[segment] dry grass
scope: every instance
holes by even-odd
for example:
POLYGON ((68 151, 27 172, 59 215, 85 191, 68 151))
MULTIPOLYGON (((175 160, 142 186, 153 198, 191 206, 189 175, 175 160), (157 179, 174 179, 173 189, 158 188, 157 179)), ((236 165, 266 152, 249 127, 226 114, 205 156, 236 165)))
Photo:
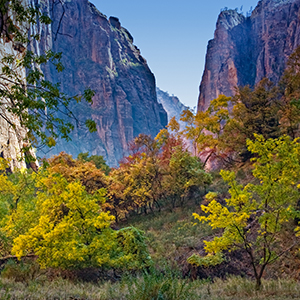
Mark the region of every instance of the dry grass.
POLYGON ((61 279, 57 279, 52 281, 38 282, 32 281, 28 284, 17 282, 7 279, 2 279, 0 283, 0 299, 19 299, 38 300, 42 299, 49 300, 66 300, 75 299, 79 300, 96 299, 106 300, 113 299, 124 299, 120 290, 120 285, 116 283, 112 284, 108 282, 99 285, 86 283, 73 283, 69 281, 61 279))
POLYGON ((101 284, 73 283, 67 280, 59 279, 49 282, 37 282, 33 281, 28 284, 22 283, 17 283, 11 280, 5 279, 0 279, 0 299, 55 300, 70 300, 72 299, 83 300, 185 300, 207 299, 208 300, 239 300, 244 299, 255 300, 262 299, 266 300, 293 299, 300 299, 300 283, 292 280, 276 280, 264 281, 262 290, 258 292, 255 289, 255 283, 250 280, 237 277, 233 277, 229 278, 225 281, 217 280, 213 283, 198 281, 191 282, 186 280, 171 278, 165 278, 162 281, 160 277, 154 278, 151 274, 150 277, 129 278, 117 283, 106 282, 101 284))

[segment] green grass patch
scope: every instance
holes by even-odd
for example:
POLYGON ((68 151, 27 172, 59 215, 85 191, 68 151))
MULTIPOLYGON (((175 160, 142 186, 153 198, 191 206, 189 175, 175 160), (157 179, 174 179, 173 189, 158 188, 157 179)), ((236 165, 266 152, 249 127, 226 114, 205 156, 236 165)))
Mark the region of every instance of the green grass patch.
POLYGON ((201 206, 197 205, 187 207, 179 208, 172 211, 166 210, 152 214, 136 216, 130 219, 129 224, 144 231, 147 238, 147 242, 149 247, 152 258, 157 266, 162 270, 166 264, 169 265, 178 266, 183 263, 185 263, 185 255, 187 256, 190 251, 198 248, 203 238, 211 235, 213 231, 209 225, 200 223, 192 217, 193 212, 199 212, 201 206))

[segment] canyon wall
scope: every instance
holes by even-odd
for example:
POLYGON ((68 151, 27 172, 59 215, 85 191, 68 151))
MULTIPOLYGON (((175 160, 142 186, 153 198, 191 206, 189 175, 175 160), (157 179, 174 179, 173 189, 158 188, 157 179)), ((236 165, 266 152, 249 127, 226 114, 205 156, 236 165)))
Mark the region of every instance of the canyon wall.
POLYGON ((41 33, 41 39, 39 43, 31 46, 35 52, 42 52, 51 49, 56 52, 62 52, 62 62, 65 68, 63 72, 57 73, 52 65, 43 69, 46 78, 51 81, 60 83, 61 91, 69 95, 81 94, 87 86, 96 92, 91 106, 84 102, 76 104, 71 107, 80 124, 84 123, 86 119, 92 119, 96 122, 97 132, 91 133, 83 126, 75 126, 70 142, 59 140, 56 146, 48 152, 39 152, 39 156, 56 154, 63 150, 76 157, 81 152, 88 152, 94 155, 102 155, 110 166, 116 166, 119 160, 128 153, 128 143, 141 132, 155 136, 167 123, 167 115, 161 104, 157 103, 155 79, 140 51, 133 43, 133 38, 129 32, 121 26, 120 21, 114 17, 108 18, 97 10, 95 6, 86 0, 57 1, 49 0, 41 2, 42 9, 48 13, 53 21, 51 25, 38 25, 31 30, 41 33))
POLYGON ((172 96, 168 94, 168 92, 163 91, 157 87, 156 89, 157 93, 157 98, 158 102, 162 104, 167 113, 168 119, 168 123, 172 117, 175 117, 180 124, 182 130, 186 125, 185 122, 180 121, 181 113, 185 110, 189 108, 183 104, 179 99, 179 98, 173 95, 172 96))
POLYGON ((0 68, 1 72, 0 79, 0 92, 1 96, 0 103, 0 157, 6 159, 8 163, 7 170, 12 171, 16 168, 20 169, 31 166, 35 170, 37 169, 38 163, 33 161, 30 163, 25 161, 25 156, 35 157, 32 149, 24 152, 24 147, 29 146, 25 141, 27 131, 21 124, 20 118, 11 111, 15 108, 15 103, 8 91, 15 85, 16 77, 1 70, 8 65, 2 61, 2 58, 13 57, 14 59, 10 63, 11 68, 21 82, 25 79, 25 69, 18 65, 17 61, 21 60, 25 49, 20 43, 12 41, 7 35, 8 32, 7 15, 3 13, 3 9, 0 12, 0 68))
POLYGON ((214 35, 214 39, 209 41, 207 49, 205 68, 200 86, 200 93, 198 103, 198 110, 206 110, 210 101, 222 94, 228 96, 232 96, 235 92, 235 87, 249 85, 252 87, 263 78, 267 77, 275 83, 278 82, 284 70, 288 58, 291 54, 300 44, 300 0, 260 0, 250 17, 246 17, 234 10, 229 10, 221 12, 218 18, 214 35))
MULTIPOLYGON (((10 169, 12 170, 15 168, 25 168, 26 166, 24 159, 21 159, 23 156, 22 150, 26 134, 26 130, 20 125, 20 121, 18 117, 8 111, 8 108, 11 108, 11 101, 2 95, 0 103, 0 157, 4 158, 9 160, 10 169)), ((1 37, 0 44, 0 57, 5 57, 11 55, 20 58, 21 54, 20 52, 15 50, 13 43, 7 41, 1 37)), ((12 84, 8 77, 2 74, 0 81, 0 90, 9 89, 12 84)), ((20 76, 22 77, 26 76, 24 70, 20 70, 20 76)), ((2 69, 3 65, 0 61, 0 69, 2 69)))

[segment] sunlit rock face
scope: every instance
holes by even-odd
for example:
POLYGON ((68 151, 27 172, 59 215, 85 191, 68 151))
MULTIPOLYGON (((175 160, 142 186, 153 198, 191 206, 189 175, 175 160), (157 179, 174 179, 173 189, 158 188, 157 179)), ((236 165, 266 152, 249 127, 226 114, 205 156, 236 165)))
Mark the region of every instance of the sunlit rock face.
POLYGON ((133 43, 133 38, 127 30, 121 26, 120 21, 114 17, 108 18, 97 10, 94 5, 85 0, 55 1, 48 0, 41 2, 42 8, 49 13, 54 23, 48 26, 38 26, 34 30, 39 31, 42 37, 39 45, 33 45, 34 51, 43 51, 50 49, 56 52, 62 52, 62 62, 65 68, 64 72, 57 74, 52 66, 43 70, 47 79, 56 82, 60 82, 61 91, 69 95, 74 95, 82 92, 87 86, 96 92, 91 107, 86 103, 75 104, 72 109, 78 120, 82 125, 89 117, 96 122, 98 132, 90 133, 83 127, 76 127, 71 136, 71 142, 58 141, 57 145, 46 156, 64 151, 76 156, 81 152, 104 156, 110 166, 116 166, 119 160, 128 153, 128 143, 136 136, 141 133, 149 134, 155 136, 167 123, 167 115, 161 104, 157 103, 155 79, 147 64, 146 60, 142 57, 139 50, 133 43))
MULTIPOLYGON (((7 110, 12 107, 12 101, 8 98, 2 96, 0 102, 0 157, 8 160, 10 169, 12 171, 16 168, 25 168, 26 164, 24 158, 24 154, 22 151, 24 144, 24 140, 26 136, 26 130, 21 126, 20 119, 13 114, 7 110)), ((0 40, 0 58, 6 57, 11 55, 19 59, 22 57, 22 52, 19 51, 14 43, 6 39, 1 37, 0 40)), ((0 89, 3 90, 10 89, 12 82, 11 78, 2 73, 1 72, 0 85, 0 89)), ((12 67, 18 74, 19 78, 25 78, 25 69, 19 68, 13 62, 12 67)), ((3 66, 0 61, 0 70, 3 66)))
POLYGON ((198 104, 198 110, 206 110, 210 101, 222 94, 228 96, 232 96, 235 92, 235 87, 248 85, 253 86, 263 78, 267 77, 275 83, 278 82, 285 68, 287 60, 290 55, 300 43, 300 0, 261 0, 252 13, 250 17, 245 17, 234 10, 223 11, 219 16, 215 30, 214 39, 209 41, 207 49, 205 68, 200 86, 200 92, 198 104))

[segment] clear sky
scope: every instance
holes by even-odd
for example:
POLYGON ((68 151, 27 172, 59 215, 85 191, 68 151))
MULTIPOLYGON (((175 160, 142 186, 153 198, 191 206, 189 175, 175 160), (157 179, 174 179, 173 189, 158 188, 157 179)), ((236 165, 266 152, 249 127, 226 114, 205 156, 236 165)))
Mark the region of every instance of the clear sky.
POLYGON ((196 106, 199 92, 199 86, 204 68, 206 49, 208 41, 213 38, 216 21, 221 9, 226 7, 240 10, 242 8, 244 13, 248 12, 252 6, 254 10, 258 0, 143 0, 90 0, 104 15, 119 17, 122 26, 131 33, 134 38, 134 43, 141 51, 142 56, 147 60, 149 66, 156 78, 157 86, 164 91, 178 96, 181 101, 192 108, 196 106))

